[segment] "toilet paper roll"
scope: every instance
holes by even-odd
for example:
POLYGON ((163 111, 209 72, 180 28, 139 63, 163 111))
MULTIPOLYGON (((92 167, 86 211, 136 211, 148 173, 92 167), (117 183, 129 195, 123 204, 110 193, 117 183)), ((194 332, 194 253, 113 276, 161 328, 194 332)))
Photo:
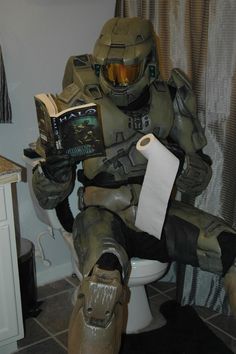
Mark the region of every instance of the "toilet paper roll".
POLYGON ((167 206, 179 166, 179 159, 174 155, 161 143, 157 140, 153 134, 147 134, 138 141, 135 148, 142 153, 148 160, 147 167, 140 195, 139 200, 135 223, 135 226, 144 231, 160 239, 163 225, 165 218, 167 206))

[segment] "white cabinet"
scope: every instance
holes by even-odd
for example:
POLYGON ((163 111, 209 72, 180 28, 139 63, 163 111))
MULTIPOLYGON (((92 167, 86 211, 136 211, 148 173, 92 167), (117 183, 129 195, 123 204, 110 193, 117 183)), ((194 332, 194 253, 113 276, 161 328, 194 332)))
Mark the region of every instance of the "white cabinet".
POLYGON ((23 325, 21 303, 19 279, 17 254, 15 234, 14 218, 12 196, 12 184, 11 179, 15 183, 19 177, 18 173, 15 178, 9 178, 5 179, 0 177, 0 354, 12 354, 17 348, 17 340, 22 339, 24 334, 23 329, 23 325))

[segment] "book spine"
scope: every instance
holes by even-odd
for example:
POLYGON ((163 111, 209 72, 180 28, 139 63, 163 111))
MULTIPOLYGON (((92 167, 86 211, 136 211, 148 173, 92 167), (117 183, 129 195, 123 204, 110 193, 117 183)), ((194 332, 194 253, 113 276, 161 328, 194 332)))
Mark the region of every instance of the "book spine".
POLYGON ((55 142, 55 146, 57 150, 63 149, 62 148, 62 147, 59 131, 57 123, 57 119, 53 117, 51 117, 52 126, 53 134, 54 132, 55 142))

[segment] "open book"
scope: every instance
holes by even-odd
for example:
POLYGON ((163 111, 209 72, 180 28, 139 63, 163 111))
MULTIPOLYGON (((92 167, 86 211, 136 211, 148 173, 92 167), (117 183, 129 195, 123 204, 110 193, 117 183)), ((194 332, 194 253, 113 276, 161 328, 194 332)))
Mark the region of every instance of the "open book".
POLYGON ((38 124, 40 139, 41 144, 46 153, 52 151, 69 155, 77 161, 91 157, 105 155, 104 148, 103 134, 99 106, 93 103, 86 104, 75 106, 58 112, 58 107, 54 96, 48 93, 42 93, 34 96, 35 101, 38 124))

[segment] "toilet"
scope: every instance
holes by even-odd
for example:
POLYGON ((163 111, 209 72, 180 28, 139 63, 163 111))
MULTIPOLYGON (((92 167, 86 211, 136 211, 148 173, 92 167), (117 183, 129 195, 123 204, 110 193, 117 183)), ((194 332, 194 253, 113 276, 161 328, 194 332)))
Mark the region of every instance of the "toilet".
MULTIPOLYGON (((148 300, 145 288, 145 285, 153 282, 161 278, 165 273, 169 263, 162 263, 158 261, 148 260, 147 259, 131 258, 131 270, 128 284, 130 291, 130 299, 128 305, 128 316, 126 328, 126 333, 135 333, 140 332, 151 323, 153 319, 148 300)), ((33 168, 38 164, 41 159, 33 159, 23 156, 23 159, 25 163, 27 172, 27 179, 31 198, 36 214, 40 221, 41 221, 48 226, 52 233, 56 230, 60 231, 71 252, 72 266, 74 272, 81 281, 82 276, 78 269, 77 264, 78 262, 77 255, 74 249, 73 244, 72 235, 64 230, 60 224, 56 214, 55 210, 45 210, 41 208, 33 192, 31 181, 33 168)), ((76 296, 76 291, 71 301, 74 303, 76 296)))
POLYGON ((131 272, 128 284, 131 293, 130 296, 130 300, 128 306, 128 318, 126 328, 126 333, 135 333, 140 332, 146 328, 152 321, 153 317, 150 308, 146 292, 145 285, 153 282, 163 277, 166 272, 169 263, 162 263, 158 261, 145 259, 133 258, 131 260, 131 272))

